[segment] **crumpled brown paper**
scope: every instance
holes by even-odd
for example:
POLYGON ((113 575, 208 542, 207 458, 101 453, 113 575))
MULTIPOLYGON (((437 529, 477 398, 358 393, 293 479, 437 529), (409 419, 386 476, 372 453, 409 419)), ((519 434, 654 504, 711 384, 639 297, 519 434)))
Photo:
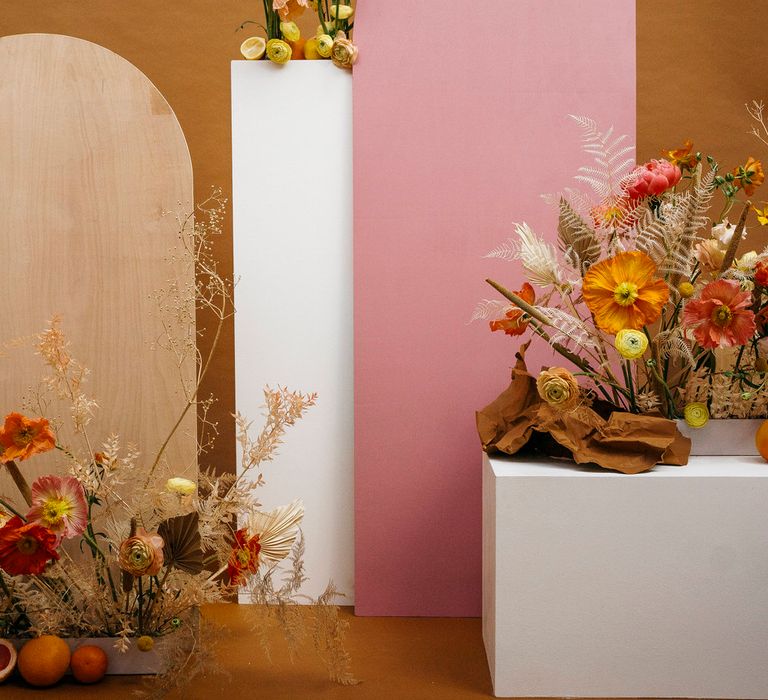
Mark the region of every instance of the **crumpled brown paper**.
POLYGON ((478 430, 484 450, 490 454, 496 452, 514 454, 527 446, 552 457, 570 457, 578 464, 593 463, 604 468, 631 474, 647 471, 657 464, 687 465, 691 445, 690 440, 680 433, 675 422, 660 416, 642 415, 613 410, 606 419, 590 407, 581 406, 570 412, 560 412, 542 400, 537 392, 535 378, 527 372, 523 347, 518 354, 510 385, 497 399, 476 414, 478 430))

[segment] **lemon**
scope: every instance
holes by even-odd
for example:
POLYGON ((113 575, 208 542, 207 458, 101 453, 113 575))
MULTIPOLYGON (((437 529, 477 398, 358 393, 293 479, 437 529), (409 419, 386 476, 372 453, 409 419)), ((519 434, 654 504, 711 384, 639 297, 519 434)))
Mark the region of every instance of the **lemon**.
POLYGON ((317 42, 316 38, 309 38, 304 45, 304 55, 305 59, 310 60, 317 60, 321 58, 317 47, 317 42))
POLYGON ((240 50, 243 57, 249 60, 258 60, 262 58, 266 51, 266 42, 264 38, 258 36, 254 36, 246 39, 240 46, 240 50))

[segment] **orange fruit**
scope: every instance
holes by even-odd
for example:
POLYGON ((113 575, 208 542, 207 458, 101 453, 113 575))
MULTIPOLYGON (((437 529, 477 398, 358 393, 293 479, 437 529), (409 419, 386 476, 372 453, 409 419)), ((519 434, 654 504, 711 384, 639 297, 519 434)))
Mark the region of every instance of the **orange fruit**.
POLYGON ((17 665, 22 676, 30 685, 41 687, 52 685, 59 681, 65 673, 69 665, 71 653, 68 645, 60 637, 49 635, 44 635, 26 643, 19 652, 17 665))
POLYGON ((768 462, 768 420, 765 420, 758 429, 755 436, 755 443, 758 451, 763 458, 768 462))
POLYGON ((9 641, 4 639, 0 639, 0 683, 2 683, 12 672, 16 665, 17 659, 17 654, 15 649, 9 641))
POLYGON ((74 678, 81 683, 94 683, 100 681, 106 673, 108 665, 108 658, 106 652, 98 646, 92 645, 84 645, 77 648, 72 654, 70 664, 74 678))
POLYGON ((306 41, 303 37, 295 41, 289 42, 292 48, 292 60, 300 60, 305 58, 304 52, 304 48, 306 41))

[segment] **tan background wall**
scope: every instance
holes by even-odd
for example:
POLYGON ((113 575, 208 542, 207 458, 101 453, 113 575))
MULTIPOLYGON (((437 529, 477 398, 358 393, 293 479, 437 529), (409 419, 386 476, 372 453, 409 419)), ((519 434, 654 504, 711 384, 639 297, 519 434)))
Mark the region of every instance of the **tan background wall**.
MULTIPOLYGON (((768 103, 768 83, 766 76, 768 40, 763 29, 768 18, 768 4, 761 0, 746 0, 736 4, 715 0, 637 0, 637 118, 638 158, 642 161, 660 156, 660 150, 678 147, 687 139, 694 140, 694 149, 713 155, 727 170, 744 163, 750 154, 768 165, 768 147, 748 133, 754 123, 748 116, 744 104, 760 98, 768 103)), ((761 248, 768 243, 768 227, 759 229, 753 214, 747 225, 749 237, 741 247, 761 248)), ((768 200, 768 182, 755 192, 752 201, 768 200)), ((730 217, 735 222, 741 209, 737 204, 730 217)))

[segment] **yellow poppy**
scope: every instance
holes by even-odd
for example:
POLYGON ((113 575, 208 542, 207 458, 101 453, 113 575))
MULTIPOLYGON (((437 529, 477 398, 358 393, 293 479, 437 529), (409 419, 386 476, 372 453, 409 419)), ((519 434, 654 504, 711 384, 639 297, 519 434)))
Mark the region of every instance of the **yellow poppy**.
POLYGON ((661 279, 656 277, 657 269, 652 259, 642 252, 635 251, 620 253, 589 268, 583 279, 583 295, 585 302, 595 318, 595 322, 600 329, 610 334, 614 335, 623 329, 639 329, 657 320, 669 296, 668 285, 661 279))

